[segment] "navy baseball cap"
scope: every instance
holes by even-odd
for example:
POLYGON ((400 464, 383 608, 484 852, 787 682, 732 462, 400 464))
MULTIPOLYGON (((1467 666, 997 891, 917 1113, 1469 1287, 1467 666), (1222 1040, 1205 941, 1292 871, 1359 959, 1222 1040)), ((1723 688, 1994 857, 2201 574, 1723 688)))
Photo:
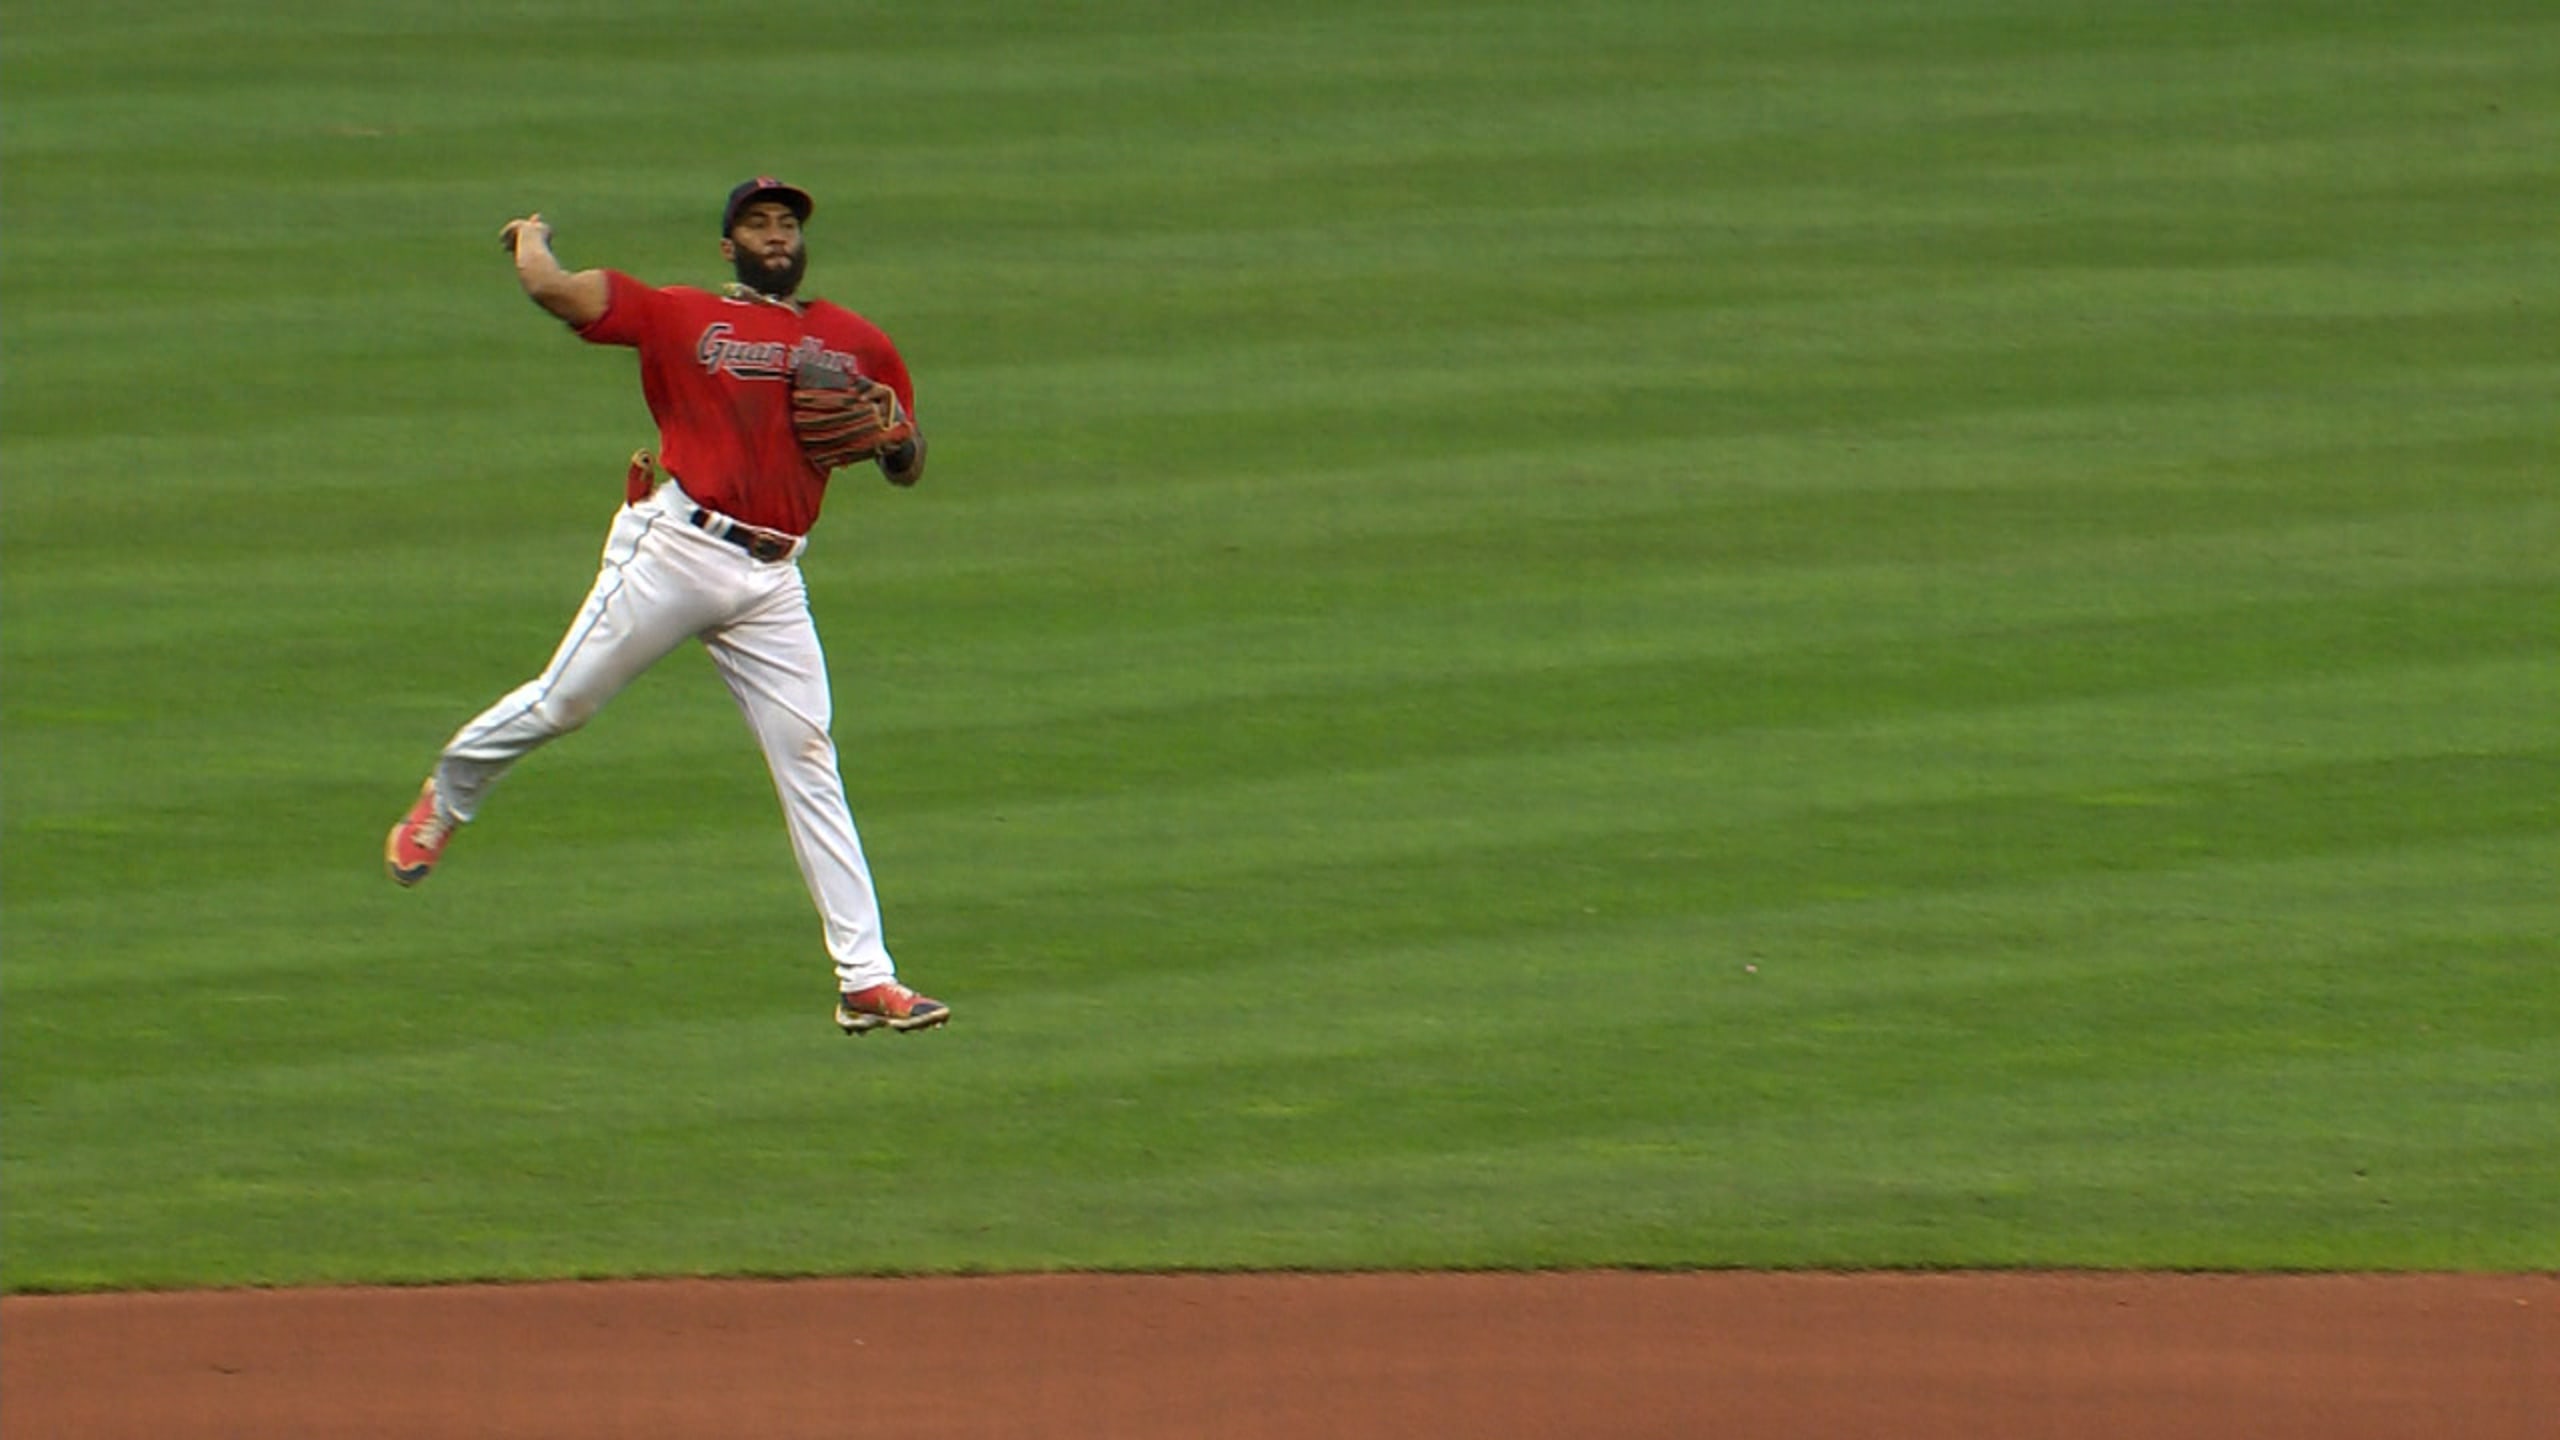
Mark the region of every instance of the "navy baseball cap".
POLYGON ((749 204, 760 199, 776 199, 788 206, 799 220, 805 223, 813 212, 815 202, 806 191, 770 176, 760 176, 738 184, 729 194, 721 226, 721 234, 725 237, 734 226, 740 212, 749 204))

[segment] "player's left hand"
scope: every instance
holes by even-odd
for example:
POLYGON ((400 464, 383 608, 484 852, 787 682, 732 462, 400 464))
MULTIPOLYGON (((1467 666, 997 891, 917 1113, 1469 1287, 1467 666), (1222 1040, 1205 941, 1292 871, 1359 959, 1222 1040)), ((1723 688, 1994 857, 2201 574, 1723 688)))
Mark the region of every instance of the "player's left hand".
POLYGON ((793 373, 791 400, 793 426, 806 456, 824 471, 878 457, 913 437, 917 429, 890 387, 863 375, 848 376, 823 367, 806 364, 793 373))

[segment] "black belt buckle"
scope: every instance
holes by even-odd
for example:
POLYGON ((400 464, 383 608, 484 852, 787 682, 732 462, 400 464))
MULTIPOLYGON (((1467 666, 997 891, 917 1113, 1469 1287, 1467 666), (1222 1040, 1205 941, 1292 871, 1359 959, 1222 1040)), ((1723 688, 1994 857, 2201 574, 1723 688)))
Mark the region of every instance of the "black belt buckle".
POLYGON ((711 512, 697 507, 688 518, 689 524, 737 545, 759 562, 774 563, 789 557, 796 542, 793 537, 776 532, 764 531, 733 522, 721 528, 711 512))

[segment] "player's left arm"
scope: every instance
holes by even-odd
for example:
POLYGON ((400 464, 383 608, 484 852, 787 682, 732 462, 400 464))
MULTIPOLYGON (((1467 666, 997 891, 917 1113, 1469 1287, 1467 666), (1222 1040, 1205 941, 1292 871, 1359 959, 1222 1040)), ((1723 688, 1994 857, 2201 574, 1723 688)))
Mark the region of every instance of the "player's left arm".
POLYGON ((908 439, 880 454, 876 460, 884 477, 893 485, 910 488, 921 480, 925 466, 927 443, 925 433, 915 413, 912 381, 902 359, 883 339, 881 354, 866 359, 866 366, 873 378, 888 386, 897 398, 914 430, 908 439))

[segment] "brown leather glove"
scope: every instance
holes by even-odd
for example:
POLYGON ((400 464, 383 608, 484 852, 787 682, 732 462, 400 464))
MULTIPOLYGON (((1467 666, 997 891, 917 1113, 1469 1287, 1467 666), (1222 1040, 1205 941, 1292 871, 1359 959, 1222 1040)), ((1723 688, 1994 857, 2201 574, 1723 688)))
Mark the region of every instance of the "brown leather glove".
POLYGON ((826 470, 876 458, 913 438, 917 428, 889 387, 869 378, 804 363, 793 373, 791 397, 792 422, 802 449, 813 463, 826 470))

